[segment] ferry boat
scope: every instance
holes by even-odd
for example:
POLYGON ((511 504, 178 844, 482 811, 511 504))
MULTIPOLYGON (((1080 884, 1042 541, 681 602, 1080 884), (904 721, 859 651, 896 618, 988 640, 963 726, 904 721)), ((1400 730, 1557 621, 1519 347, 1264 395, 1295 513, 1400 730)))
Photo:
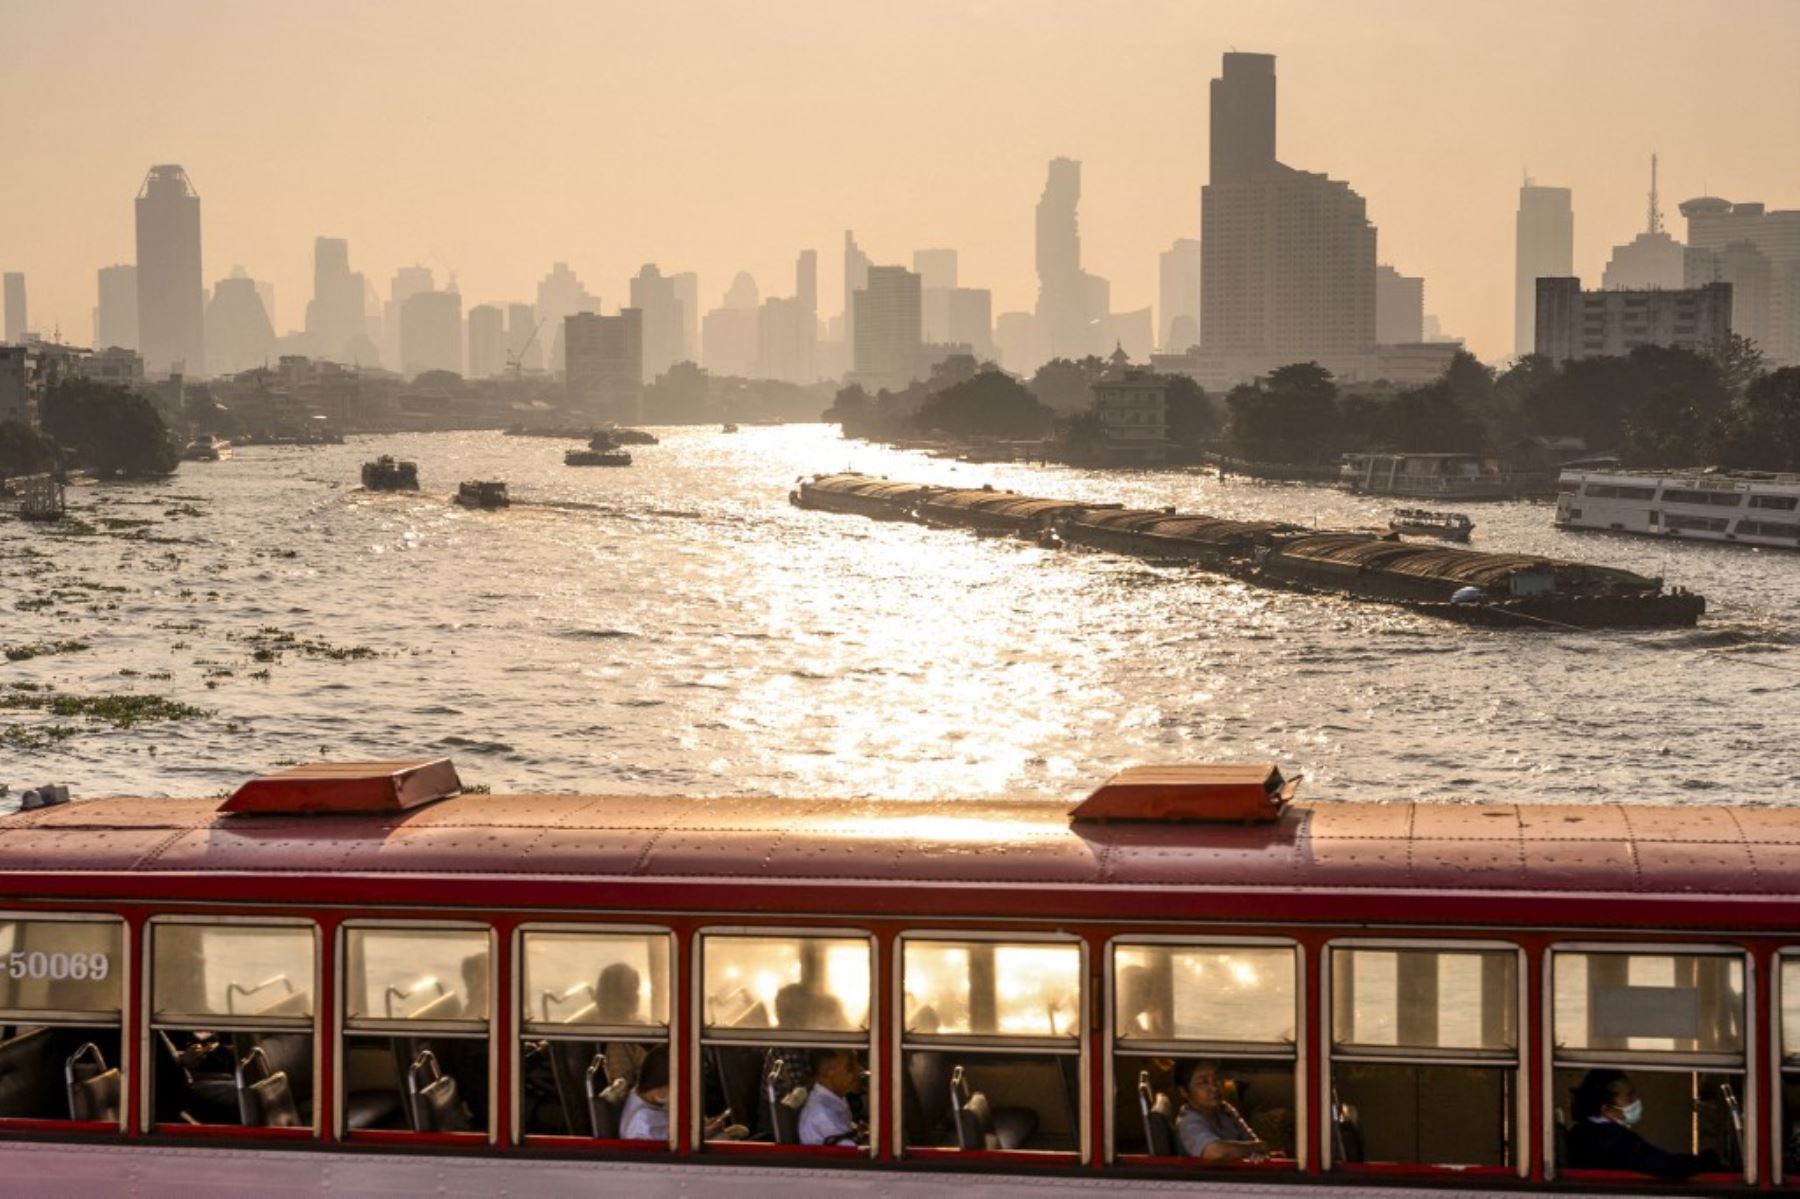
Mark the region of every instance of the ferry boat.
POLYGON ((221 461, 231 457, 232 446, 230 441, 212 434, 201 434, 186 445, 181 456, 184 461, 221 461))
POLYGON ((362 486, 369 491, 397 491, 402 490, 417 491, 419 487, 417 463, 407 460, 398 460, 390 455, 382 455, 373 461, 364 463, 361 469, 362 486))
POLYGON ((632 463, 632 454, 621 449, 595 449, 575 449, 567 451, 564 456, 564 465, 579 467, 629 467, 632 463))
POLYGON ((1484 455, 1450 454, 1355 453, 1347 455, 1339 474, 1342 485, 1357 493, 1442 500, 1494 500, 1508 498, 1515 494, 1515 487, 1499 458, 1484 455))
POLYGON ((1601 530, 1785 548, 1800 548, 1800 475, 1709 470, 1653 472, 1606 469, 1565 469, 1559 477, 1556 525, 1563 528, 1601 530))
POLYGON ((1470 541, 1474 524, 1466 514, 1413 508, 1395 509, 1388 523, 1390 531, 1406 535, 1416 535, 1463 543, 1470 541))
POLYGON ((502 481, 462 481, 454 501, 463 506, 490 510, 510 506, 506 483, 502 481))
POLYGON ((640 1194, 834 1196, 1249 1194, 1777 1193, 1797 1179, 1791 1139, 1800 1100, 1800 809, 1748 806, 1306 801, 1272 764, 1132 768, 1081 800, 853 800, 465 794, 450 761, 307 765, 248 781, 227 799, 74 799, 47 788, 0 822, 0 1171, 65 1192, 207 1193, 251 1185, 266 1193, 640 1194), (1591 1070, 1624 1070, 1643 1101, 1636 1132, 1700 1172, 1681 1185, 1572 1163, 1570 1093, 1591 1070), (1213 1062, 1269 1160, 1210 1167, 1178 1154, 1170 1064, 1213 1062), (810 1097, 809 1062, 849 1087, 847 1133, 832 1144, 800 1144, 792 1116, 810 1097), (657 1073, 667 1123, 618 1119, 657 1073))

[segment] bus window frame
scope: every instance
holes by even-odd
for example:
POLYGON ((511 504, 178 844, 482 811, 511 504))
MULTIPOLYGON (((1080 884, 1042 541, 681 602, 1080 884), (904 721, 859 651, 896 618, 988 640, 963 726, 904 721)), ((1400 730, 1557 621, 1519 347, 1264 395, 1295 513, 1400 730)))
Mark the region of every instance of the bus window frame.
POLYGON ((929 927, 904 929, 893 937, 890 1012, 893 1077, 889 1083, 889 1102, 896 1117, 893 1157, 950 1162, 958 1160, 1052 1164, 1089 1162, 1092 1150, 1091 1055, 1093 1050, 1092 1021, 1095 1009, 1090 978, 1091 958, 1087 937, 1074 933, 1017 930, 1006 931, 929 927), (934 1040, 915 1046, 924 1049, 948 1048, 960 1042, 980 1051, 1075 1056, 1078 1062, 1076 1109, 1077 1148, 1073 1151, 1051 1150, 965 1150, 953 1147, 907 1145, 904 1124, 905 1054, 909 1047, 905 1030, 905 948, 910 941, 965 943, 1073 945, 1078 949, 1078 1008, 1073 1053, 1064 1038, 936 1034, 934 1040))
MULTIPOLYGON (((1119 1052, 1116 1021, 1116 948, 1140 946, 1175 947, 1203 951, 1239 948, 1289 949, 1294 955, 1295 1038, 1287 1047, 1294 1064, 1295 1096, 1295 1153, 1291 1173, 1306 1174, 1309 1162, 1310 1106, 1307 1102, 1308 1055, 1305 1051, 1310 994, 1305 947, 1294 938, 1241 936, 1196 937, 1177 934, 1122 934, 1111 936, 1103 944, 1102 1017, 1105 1042, 1103 1050, 1103 1163, 1108 1166, 1131 1165, 1131 1158, 1121 1158, 1116 1149, 1117 1085, 1114 1065, 1119 1052)), ((1193 1056, 1217 1057, 1223 1060, 1273 1060, 1281 1054, 1256 1050, 1245 1044, 1241 1049, 1224 1047, 1222 1043, 1194 1043, 1193 1056)), ((1191 1044, 1178 1041, 1145 1043, 1147 1049, 1191 1044)), ((1145 1154, 1143 1160, 1153 1163, 1164 1160, 1145 1154)))
MULTIPOLYGON (((140 990, 141 1032, 137 1048, 142 1067, 139 1072, 140 1131, 146 1133, 187 1135, 190 1128, 214 1135, 316 1140, 322 1133, 323 1106, 319 1092, 322 1076, 323 1053, 322 1040, 324 936, 318 921, 305 917, 188 914, 150 915, 141 927, 143 972, 140 990), (305 927, 313 933, 313 1012, 307 1024, 313 1039, 312 1051, 314 1087, 312 1123, 301 1129, 247 1128, 235 1125, 190 1125, 155 1122, 153 1077, 154 1039, 159 1029, 192 1027, 190 1021, 175 1024, 157 1023, 154 1016, 155 978, 154 932, 161 925, 280 927, 305 927)), ((248 1022, 229 1016, 205 1017, 223 1031, 243 1031, 249 1027, 248 1022)), ((290 1027, 297 1032, 301 1023, 294 1021, 290 1027)))
MULTIPOLYGON (((786 1154, 830 1160, 876 1160, 880 1155, 884 1114, 881 1093, 881 1066, 876 1050, 880 1025, 878 936, 870 929, 854 927, 778 925, 703 925, 692 931, 689 947, 691 1033, 688 1039, 692 1052, 687 1072, 694 1101, 687 1116, 692 1154, 786 1154), (868 1079, 864 1089, 868 1104, 868 1143, 867 1147, 783 1145, 765 1142, 708 1141, 705 1137, 703 1059, 707 1044, 771 1045, 769 1033, 782 1034, 780 1027, 744 1030, 765 1035, 709 1037, 705 1015, 705 949, 708 936, 726 938, 808 938, 826 940, 865 940, 869 950, 869 1008, 860 1046, 865 1056, 868 1079)), ((803 1031, 788 1044, 823 1047, 846 1046, 855 1036, 803 1031)), ((743 1122, 744 1113, 733 1113, 736 1122, 743 1122)), ((758 1094, 765 1083, 759 1077, 758 1094)))
MULTIPOLYGON (((527 1004, 523 989, 525 977, 525 935, 531 933, 660 936, 668 941, 668 978, 666 984, 670 1009, 660 1040, 648 1034, 655 1028, 647 1024, 640 1034, 601 1036, 584 1035, 546 1036, 541 1039, 570 1041, 613 1040, 664 1046, 670 1058, 670 1109, 677 1112, 684 1091, 678 1071, 674 1066, 680 998, 678 992, 679 941, 674 928, 645 924, 532 921, 516 925, 511 932, 511 960, 509 964, 510 1048, 511 1059, 508 1125, 511 1145, 523 1148, 590 1146, 634 1152, 659 1152, 647 1143, 595 1138, 591 1136, 528 1134, 523 1129, 523 1042, 527 1036, 539 1036, 526 1030, 527 1004)), ((678 1121, 671 1118, 666 1153, 678 1151, 678 1121)))
MULTIPOLYGON (((1784 1096, 1785 1055, 1783 964, 1790 959, 1800 963, 1800 946, 1777 947, 1771 956, 1769 1061, 1771 1108, 1769 1129, 1771 1154, 1771 1186, 1781 1188, 1787 1180, 1785 1165, 1786 1125, 1789 1114, 1784 1096)), ((1745 1113, 1746 1128, 1750 1127, 1750 1116, 1745 1113)), ((1800 1057, 1800 1045, 1796 1045, 1795 1054, 1800 1057)))
MULTIPOLYGON (((1546 1181, 1555 1181, 1562 1173, 1576 1179, 1612 1180, 1610 1171, 1559 1170, 1555 1150, 1556 1070, 1583 1069, 1605 1065, 1605 1061, 1562 1061, 1557 1054, 1555 1001, 1556 955, 1560 953, 1660 957, 1681 956, 1736 957, 1743 965, 1744 983, 1740 1021, 1745 1033, 1739 1072, 1743 1083, 1739 1093, 1744 1131, 1744 1168, 1736 1175, 1703 1175, 1699 1178, 1731 1177, 1750 1187, 1758 1186, 1761 1118, 1756 1089, 1755 1064, 1757 1051, 1756 954, 1745 946, 1716 942, 1571 941, 1551 943, 1543 949, 1542 970, 1542 1151, 1546 1181)), ((1659 1064, 1650 1059, 1628 1061, 1629 1071, 1664 1073, 1732 1073, 1732 1068, 1697 1059, 1717 1058, 1725 1055, 1693 1055, 1691 1065, 1659 1064)), ((1779 1056, 1780 1031, 1777 1026, 1771 1037, 1779 1056)), ((1637 1050, 1622 1053, 1658 1054, 1665 1052, 1637 1050)), ((1779 989, 1779 969, 1773 986, 1779 989)), ((1779 1006, 1773 1012, 1779 1022, 1779 1006)), ((1773 1081, 1779 1088, 1779 1073, 1773 1081)), ((1779 1112, 1779 1097, 1773 1104, 1779 1112)))
MULTIPOLYGON (((489 1148, 498 1144, 501 1117, 499 1082, 500 1050, 498 1030, 504 1027, 505 1007, 510 997, 500 994, 498 969, 501 944, 497 929, 490 923, 471 920, 390 919, 373 917, 344 919, 337 924, 334 935, 335 992, 332 996, 333 1040, 332 1127, 334 1140, 343 1144, 358 1141, 454 1145, 483 1141, 489 1148), (347 1035, 406 1036, 399 1030, 352 1028, 348 1026, 348 944, 351 932, 368 929, 414 931, 477 931, 485 934, 488 944, 488 1006, 486 1038, 488 1042, 488 1122, 484 1132, 425 1133, 397 1130, 350 1130, 344 1125, 347 1102, 345 1067, 347 1035)), ((436 1022, 426 1021, 409 1025, 421 1033, 444 1030, 436 1022)))
MULTIPOLYGON (((53 912, 38 910, 0 910, 0 921, 52 923, 110 923, 119 926, 120 961, 116 968, 119 981, 119 1006, 116 1020, 119 1037, 119 1061, 114 1065, 121 1071, 120 1110, 117 1123, 105 1121, 42 1120, 27 1118, 0 1118, 0 1129, 43 1130, 61 1133, 97 1133, 125 1135, 130 1131, 130 1101, 140 1065, 132 1046, 127 1016, 132 1011, 134 972, 137 962, 131 924, 125 917, 107 912, 53 912)), ((107 1027, 95 1023, 89 1014, 63 1012, 32 1014, 25 1009, 8 1009, 44 1026, 66 1028, 107 1027)))
MULTIPOLYGON (((1519 943, 1496 937, 1451 938, 1447 937, 1345 937, 1328 939, 1319 947, 1319 1069, 1320 1171, 1340 1175, 1385 1173, 1453 1177, 1530 1178, 1532 1156, 1530 1138, 1529 954, 1519 943), (1511 1167, 1421 1163, 1340 1163, 1333 1160, 1332 1123, 1333 1068, 1337 1060, 1333 960, 1335 949, 1357 950, 1486 953, 1509 951, 1515 957, 1514 1016, 1515 1044, 1510 1065, 1514 1076, 1511 1153, 1515 1161, 1511 1167)), ((1411 1065, 1463 1065, 1497 1069, 1508 1068, 1505 1058, 1453 1051, 1425 1052, 1394 1045, 1392 1053, 1342 1054, 1346 1062, 1411 1065)))

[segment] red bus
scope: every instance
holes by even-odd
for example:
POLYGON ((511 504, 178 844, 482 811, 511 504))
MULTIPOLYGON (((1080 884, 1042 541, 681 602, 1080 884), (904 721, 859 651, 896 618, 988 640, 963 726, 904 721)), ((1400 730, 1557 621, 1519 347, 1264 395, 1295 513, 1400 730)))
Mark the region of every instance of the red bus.
POLYGON ((1132 769, 1071 807, 1045 801, 883 801, 464 794, 444 760, 307 767, 250 781, 229 800, 80 799, 0 816, 0 1169, 86 1191, 132 1178, 144 1190, 438 1188, 450 1193, 591 1193, 601 1185, 696 1195, 770 1185, 795 1194, 1081 1191, 1527 1190, 1778 1190, 1794 1174, 1800 1080, 1800 811, 1756 807, 1299 802, 1273 766, 1132 769), (1680 1184, 1570 1162, 1580 1085, 1592 1070, 1624 1071, 1642 1104, 1635 1132, 1666 1151, 1704 1155, 1706 1169, 1680 1184), (1184 1154, 1176 1078, 1203 1061, 1268 1159, 1217 1167, 1184 1154))

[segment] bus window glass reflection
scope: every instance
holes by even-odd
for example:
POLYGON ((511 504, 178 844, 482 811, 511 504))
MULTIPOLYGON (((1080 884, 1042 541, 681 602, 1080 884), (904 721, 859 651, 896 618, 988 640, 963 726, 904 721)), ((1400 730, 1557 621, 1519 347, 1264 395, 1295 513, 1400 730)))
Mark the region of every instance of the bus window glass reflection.
POLYGON ((1558 949, 1552 952, 1554 1065, 1552 1093, 1557 1125, 1556 1152, 1559 1170, 1623 1169, 1673 1178, 1744 1170, 1745 1020, 1745 966, 1742 954, 1558 949))
POLYGON ((215 924, 158 921, 152 925, 150 938, 152 1119, 157 1124, 212 1124, 270 1128, 311 1127, 314 1117, 314 1014, 316 934, 310 926, 215 924))
POLYGON ((1083 1005, 1081 945, 1074 942, 1011 942, 908 937, 903 944, 902 1133, 907 1148, 1076 1152, 1080 1147, 1080 1059, 1083 1005))
POLYGON ((116 921, 59 920, 44 918, 0 918, 0 1119, 119 1123, 124 1093, 121 1022, 126 976, 123 925, 116 921))
POLYGON ((623 1113, 648 1055, 660 1046, 666 1062, 669 1030, 671 939, 668 933, 527 930, 521 934, 522 968, 519 1123, 526 1136, 569 1136, 610 1140, 619 1138, 623 1113))
POLYGON ((345 1044, 340 1092, 344 1125, 351 1131, 370 1129, 424 1133, 477 1133, 489 1130, 489 1005, 492 965, 491 935, 482 929, 398 926, 352 927, 345 930, 344 975, 345 1044))
POLYGON ((1189 1155, 1207 1136, 1196 1132, 1183 1147, 1184 1109, 1193 1102, 1200 1105, 1187 1123, 1229 1129, 1233 1140, 1262 1146, 1239 1154, 1213 1153, 1214 1163, 1266 1156, 1291 1163, 1296 1151, 1296 950, 1290 946, 1225 946, 1118 943, 1113 949, 1113 1155, 1189 1155), (1192 1102, 1183 1083, 1196 1080, 1213 1089, 1192 1102))
POLYGON ((1329 1110, 1333 1160, 1341 1164, 1383 1162, 1440 1166, 1505 1168, 1516 1165, 1520 1057, 1518 1048, 1519 958, 1514 949, 1361 947, 1339 946, 1331 949, 1331 1053, 1329 1110))
POLYGON ((826 1144, 851 1149, 867 1146, 867 1093, 864 1081, 870 1061, 872 946, 867 936, 707 934, 701 938, 702 1137, 783 1144, 826 1144))

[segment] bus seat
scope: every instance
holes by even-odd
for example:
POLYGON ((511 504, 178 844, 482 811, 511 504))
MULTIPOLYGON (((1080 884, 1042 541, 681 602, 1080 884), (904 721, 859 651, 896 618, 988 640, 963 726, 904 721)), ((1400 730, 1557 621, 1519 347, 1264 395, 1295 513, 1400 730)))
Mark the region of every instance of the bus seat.
POLYGON ((766 1097, 772 1117, 775 1143, 785 1145, 799 1145, 799 1121, 800 1113, 806 1102, 808 1093, 804 1087, 794 1087, 784 1095, 778 1093, 783 1072, 778 1065, 767 1077, 765 1089, 766 1097))
POLYGON ((472 1122, 468 1109, 460 1098, 455 1078, 443 1073, 433 1050, 424 1050, 410 1066, 407 1075, 408 1094, 414 1130, 421 1132, 462 1132, 471 1130, 472 1122))
POLYGON ((1146 1141, 1150 1154, 1157 1156, 1176 1156, 1178 1152, 1176 1141, 1173 1106, 1167 1095, 1154 1092, 1150 1084, 1148 1071, 1141 1071, 1137 1087, 1140 1107, 1144 1123, 1146 1141))
POLYGON ((88 1041, 75 1051, 65 1062, 65 1079, 69 1103, 70 1119, 76 1121, 117 1121, 120 1115, 121 1079, 118 1067, 108 1068, 98 1045, 88 1041))
POLYGON ((1553 1109, 1553 1140, 1554 1164, 1560 1169, 1566 1167, 1568 1162, 1568 1146, 1569 1122, 1565 1110, 1560 1106, 1553 1109))
POLYGON ((1038 1120, 1036 1112, 1026 1108, 1014 1107, 992 1108, 982 1092, 972 1092, 964 1067, 957 1065, 952 1068, 949 1083, 950 1100, 956 1116, 956 1127, 960 1148, 970 1148, 961 1142, 965 1131, 965 1112, 971 1099, 978 1095, 982 1096, 982 1108, 988 1112, 987 1121, 1000 1143, 995 1147, 1012 1150, 1022 1148, 1036 1131, 1038 1120))
POLYGON ((361 1090, 353 1092, 345 1099, 344 1120, 346 1128, 353 1130, 388 1127, 395 1117, 400 1115, 404 1107, 397 1092, 391 1089, 384 1088, 376 1090, 361 1090))
POLYGON ((591 1118, 583 1113, 584 1072, 591 1067, 587 1045, 577 1042, 547 1042, 547 1057, 565 1127, 573 1134, 578 1134, 579 1128, 591 1118))
POLYGON ((585 1088, 591 1134, 598 1139, 619 1139, 622 1108, 631 1090, 631 1079, 621 1077, 604 1083, 604 1054, 597 1054, 585 1071, 585 1088))
POLYGON ((53 1029, 41 1027, 10 1038, 0 1045, 0 1117, 34 1117, 46 1114, 46 1098, 55 1094, 55 1050, 53 1029))
POLYGON ((973 1092, 957 1111, 956 1129, 959 1148, 965 1150, 996 1150, 1002 1147, 996 1128, 993 1113, 984 1094, 980 1092, 973 1092))
POLYGON ((239 1061, 236 1072, 240 1117, 244 1127, 299 1127, 304 1123, 287 1072, 272 1068, 269 1055, 260 1045, 239 1061))
POLYGON ((921 1050, 908 1053, 905 1060, 906 1094, 913 1119, 909 1127, 916 1130, 916 1137, 921 1140, 932 1138, 948 1122, 959 1103, 953 1106, 946 1098, 952 1070, 946 1054, 935 1050, 921 1050))
POLYGON ((296 993, 287 995, 263 1008, 256 1015, 261 1016, 284 1017, 298 1017, 310 1015, 310 998, 306 994, 296 993))
POLYGON ((1727 1167, 1734 1171, 1741 1170, 1745 1159, 1743 1115, 1734 1089, 1729 1083, 1722 1083, 1719 1088, 1721 1098, 1725 1106, 1729 1122, 1731 1137, 1725 1141, 1726 1152, 1721 1155, 1727 1167))
POLYGON ((1361 1163, 1364 1159, 1364 1145, 1360 1130, 1359 1114, 1355 1106, 1340 1101, 1334 1087, 1331 1106, 1333 1147, 1335 1160, 1346 1163, 1361 1163))

